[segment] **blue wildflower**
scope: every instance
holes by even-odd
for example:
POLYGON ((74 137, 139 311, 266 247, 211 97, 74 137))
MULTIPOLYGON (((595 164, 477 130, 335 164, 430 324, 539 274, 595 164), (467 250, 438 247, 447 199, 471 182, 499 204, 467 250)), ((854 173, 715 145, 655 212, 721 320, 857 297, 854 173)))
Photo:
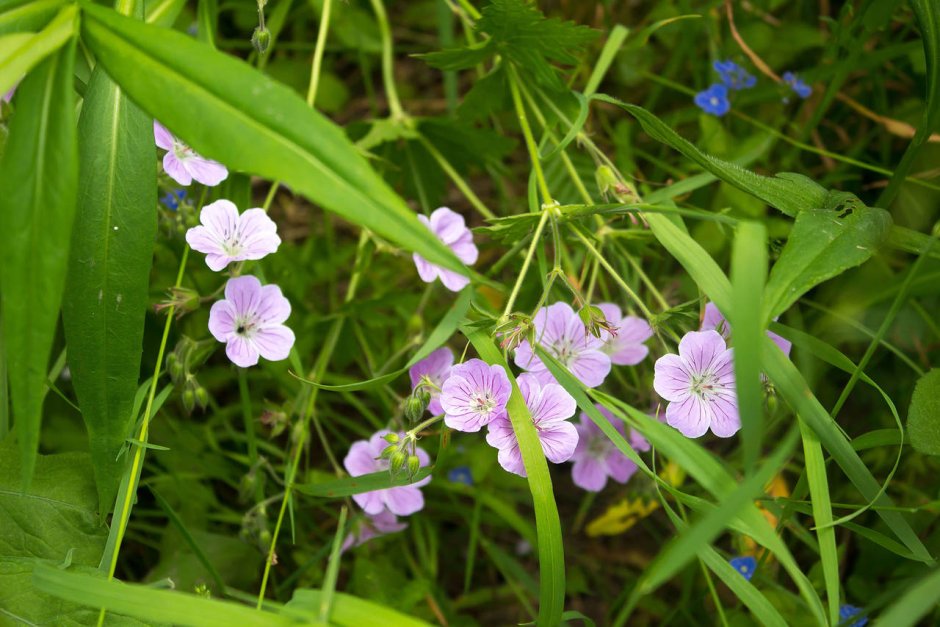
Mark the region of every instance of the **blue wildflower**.
POLYGON ((186 191, 181 189, 169 192, 161 198, 161 202, 169 209, 174 211, 178 209, 179 205, 184 199, 186 195, 186 191))
POLYGON ((742 575, 745 579, 750 580, 752 578, 757 566, 757 560, 752 556, 742 556, 733 558, 729 561, 730 565, 742 575))
POLYGON ((795 93, 801 98, 804 99, 810 96, 812 92, 812 88, 794 73, 790 72, 785 72, 782 77, 783 81, 792 88, 795 93))
POLYGON ((839 614, 840 623, 849 627, 863 627, 868 623, 868 619, 866 616, 862 616, 853 622, 847 623, 848 620, 863 613, 863 609, 849 604, 845 604, 840 607, 839 614))
POLYGON ((714 61, 713 66, 714 70, 718 73, 723 84, 727 87, 733 90, 739 90, 748 89, 754 87, 757 79, 743 68, 731 60, 725 61, 714 61))
POLYGON ((707 113, 720 117, 726 114, 730 109, 730 104, 727 93, 727 87, 721 83, 717 83, 712 85, 707 89, 695 94, 694 101, 697 106, 707 113))
POLYGON ((473 479, 471 471, 468 466, 459 466, 452 469, 448 472, 448 480, 455 483, 461 483, 469 486, 473 486, 473 479))

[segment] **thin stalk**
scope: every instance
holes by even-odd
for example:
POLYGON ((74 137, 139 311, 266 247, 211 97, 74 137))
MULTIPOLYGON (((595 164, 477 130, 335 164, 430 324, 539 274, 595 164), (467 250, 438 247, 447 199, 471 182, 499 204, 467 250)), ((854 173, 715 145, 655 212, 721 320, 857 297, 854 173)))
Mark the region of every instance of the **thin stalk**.
POLYGON ((543 204, 549 205, 554 203, 541 166, 538 148, 531 130, 519 90, 519 78, 515 69, 511 64, 507 64, 510 79, 509 84, 514 104, 522 132, 524 136, 538 185, 543 198, 543 204))
POLYGON ((621 277, 617 272, 586 237, 578 230, 578 229, 574 228, 571 230, 605 269, 611 277, 634 302, 648 321, 653 319, 653 314, 646 306, 639 297, 621 277))
MULTIPOLYGON (((118 525, 115 546, 108 572, 108 580, 113 579, 116 567, 121 544, 125 535, 134 498, 142 469, 143 446, 138 445, 134 447, 134 454, 130 470, 130 487, 127 491, 124 501, 121 505, 120 515, 116 517, 118 525)), ((173 318, 175 306, 171 304, 167 311, 166 320, 153 374, 141 425, 137 438, 139 443, 147 443, 151 415, 173 318)), ((181 285, 190 248, 186 245, 182 255, 174 287, 179 288, 181 285)), ((98 626, 101 627, 104 623, 106 611, 103 607, 99 613, 98 626)))
POLYGON ((390 117, 394 120, 401 120, 406 117, 397 93, 394 79, 393 64, 393 52, 391 30, 387 15, 382 0, 371 0, 371 5, 375 14, 379 27, 382 46, 381 61, 382 77, 390 112, 390 117))
POLYGON ((418 140, 422 145, 431 155, 452 181, 464 195, 474 208, 486 219, 493 219, 497 217, 479 198, 472 190, 466 182, 447 160, 428 139, 419 133, 418 140))
POLYGON ((541 217, 536 229, 518 277, 515 283, 504 310, 501 318, 506 319, 511 312, 532 259, 541 236, 542 231, 549 216, 548 212, 543 210, 541 217))
MULTIPOLYGON (((296 434, 297 439, 285 475, 285 489, 268 552, 256 606, 259 610, 262 607, 277 544, 287 508, 292 495, 297 471, 300 464, 300 458, 305 448, 311 418, 319 438, 326 454, 338 475, 343 472, 331 448, 315 411, 319 388, 314 387, 310 392, 296 434)), ((314 380, 321 380, 335 349, 345 321, 345 315, 340 315, 333 322, 317 362, 307 378, 314 380)), ((353 273, 348 286, 345 300, 348 304, 355 296, 361 276, 361 268, 368 239, 367 233, 362 231, 358 245, 353 273)))

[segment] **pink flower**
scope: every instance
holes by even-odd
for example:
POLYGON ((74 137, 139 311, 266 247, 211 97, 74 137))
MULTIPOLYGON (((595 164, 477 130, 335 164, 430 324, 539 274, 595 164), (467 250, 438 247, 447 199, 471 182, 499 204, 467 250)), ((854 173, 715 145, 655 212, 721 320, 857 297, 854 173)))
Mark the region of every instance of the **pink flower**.
MULTIPOLYGON (((473 242, 472 233, 466 226, 464 218, 459 214, 446 207, 441 207, 434 211, 429 219, 423 215, 417 215, 419 219, 446 245, 453 251, 459 260, 468 265, 473 265, 478 259, 478 250, 473 242)), ((430 283, 439 277, 446 288, 455 292, 459 291, 469 284, 469 278, 431 263, 417 253, 413 253, 413 259, 420 277, 425 283, 430 283)))
MULTIPOLYGON (((575 484, 585 490, 597 492, 603 489, 607 482, 608 477, 620 483, 626 483, 637 470, 636 464, 616 448, 614 444, 586 414, 581 413, 580 422, 575 425, 579 436, 578 443, 572 458, 573 463, 572 476, 575 484)), ((649 451, 650 446, 647 440, 639 433, 630 428, 629 443, 633 449, 639 451, 649 451)), ((613 425, 621 435, 626 435, 624 422, 616 418, 605 408, 598 403, 597 408, 613 425)))
POLYGON ((725 438, 734 435, 741 427, 737 403, 733 365, 733 349, 728 349, 723 338, 717 331, 689 332, 680 340, 679 355, 667 354, 655 362, 654 388, 658 394, 669 402, 665 412, 666 422, 690 438, 696 438, 705 434, 710 428, 716 436, 725 438))
POLYGON ((343 552, 351 548, 357 547, 376 537, 402 531, 409 525, 399 521, 396 515, 385 509, 373 516, 366 516, 352 532, 347 535, 341 548, 343 552))
MULTIPOLYGON (((431 477, 429 476, 417 482, 409 485, 384 489, 353 495, 353 499, 369 516, 376 516, 386 511, 398 516, 407 516, 423 509, 424 501, 420 488, 430 482, 431 477)), ((389 445, 383 438, 390 432, 386 430, 379 430, 368 441, 360 440, 353 443, 343 463, 346 470, 352 477, 388 470, 389 460, 381 457, 382 451, 389 445)), ((416 453, 422 467, 429 465, 429 457, 423 449, 416 447, 416 453)), ((406 434, 400 433, 400 438, 404 438, 406 434)))
POLYGON ((605 341, 603 351, 609 355, 612 363, 616 365, 635 365, 641 362, 649 353, 649 348, 643 343, 654 334, 648 322, 638 317, 632 316, 623 317, 620 309, 617 305, 610 303, 603 303, 596 306, 603 312, 607 322, 617 327, 616 336, 604 331, 602 337, 605 341))
MULTIPOLYGON (((560 386, 554 383, 542 385, 536 376, 531 374, 522 374, 517 380, 519 387, 533 420, 544 453, 550 462, 559 463, 569 460, 573 455, 578 443, 578 432, 573 424, 567 420, 576 411, 576 401, 560 386)), ((486 439, 489 444, 498 449, 498 462, 506 471, 525 477, 526 473, 518 442, 510 420, 505 415, 490 422, 486 439)))
POLYGON ((443 384, 440 397, 440 404, 445 414, 444 421, 447 426, 463 432, 476 432, 493 421, 505 416, 506 405, 511 394, 511 384, 503 367, 498 365, 489 365, 479 359, 472 359, 452 367, 449 378, 443 384))
POLYGON ((202 157, 169 132, 162 124, 154 119, 154 133, 156 145, 160 148, 169 151, 164 155, 163 162, 164 169, 168 175, 181 185, 187 186, 191 184, 193 179, 207 186, 215 186, 227 178, 228 170, 218 162, 202 157))
MULTIPOLYGON (((706 305, 700 331, 713 330, 719 332, 726 341, 730 340, 732 331, 729 323, 714 303, 709 302, 706 305)), ((771 331, 766 331, 769 338, 789 357, 792 347, 792 343, 781 336, 771 331)))
POLYGON ((409 373, 413 391, 426 378, 436 387, 425 386, 431 397, 427 410, 434 416, 444 413, 440 401, 440 389, 445 381, 450 375, 454 358, 452 351, 445 346, 436 350, 410 368, 409 373))
MULTIPOLYGON (((596 387, 602 384, 611 369, 611 357, 603 351, 605 341, 590 334, 578 315, 565 302, 557 302, 550 306, 541 308, 532 321, 535 329, 535 341, 548 353, 558 360, 579 380, 588 387, 596 387)), ((534 353, 532 346, 525 339, 515 351, 514 361, 517 366, 535 375, 543 384, 554 382, 554 378, 543 363, 534 353)))
POLYGON ((259 355, 271 361, 283 360, 287 358, 295 340, 294 333, 282 323, 290 316, 291 306, 277 285, 262 286, 259 280, 252 275, 229 279, 225 287, 225 298, 213 304, 209 317, 209 330, 218 341, 226 343, 226 354, 232 362, 241 367, 248 367, 257 364, 259 355))
POLYGON ((240 216, 236 206, 230 200, 220 199, 202 208, 200 218, 201 225, 189 229, 186 234, 186 241, 195 250, 206 254, 206 265, 215 272, 225 268, 229 263, 244 260, 258 260, 276 251, 281 242, 276 232, 277 226, 261 208, 248 209, 240 216))

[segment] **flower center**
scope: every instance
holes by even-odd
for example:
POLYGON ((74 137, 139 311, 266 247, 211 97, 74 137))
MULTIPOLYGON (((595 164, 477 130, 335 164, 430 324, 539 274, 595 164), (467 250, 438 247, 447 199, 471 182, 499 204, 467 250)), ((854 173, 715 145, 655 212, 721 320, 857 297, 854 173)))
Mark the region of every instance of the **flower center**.
POLYGON ((611 447, 611 443, 604 437, 594 437, 589 440, 587 450, 588 454, 595 459, 603 459, 607 457, 611 447))
POLYGON ((717 97, 713 97, 710 99, 710 103, 713 107, 717 107, 719 104, 719 100, 717 97))
POLYGON ((470 406, 473 411, 481 415, 487 415, 492 412, 496 405, 496 401, 491 392, 487 391, 486 392, 474 393, 470 400, 470 406))
POLYGON ((258 327, 258 321, 256 320, 254 315, 245 315, 236 317, 235 322, 235 334, 248 339, 252 338, 256 332, 258 327))
POLYGON ((576 356, 577 352, 572 342, 564 340, 563 340, 551 347, 550 346, 550 351, 556 359, 566 366, 568 366, 571 359, 576 356))
POLYGON ((700 397, 705 398, 712 395, 714 390, 717 386, 717 378, 711 370, 700 373, 696 373, 692 374, 690 388, 692 393, 700 397))

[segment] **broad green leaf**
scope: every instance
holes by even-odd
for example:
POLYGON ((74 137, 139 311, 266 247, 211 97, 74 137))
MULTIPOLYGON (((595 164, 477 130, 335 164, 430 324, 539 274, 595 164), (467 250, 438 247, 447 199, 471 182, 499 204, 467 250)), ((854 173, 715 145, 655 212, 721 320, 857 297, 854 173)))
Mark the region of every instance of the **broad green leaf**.
POLYGON ((0 165, 0 233, 4 233, 5 243, 0 249, 0 306, 13 412, 22 459, 22 478, 24 487, 30 483, 36 458, 49 358, 55 336, 68 262, 68 252, 76 201, 77 161, 73 91, 73 66, 75 47, 73 42, 46 59, 20 85, 17 96, 17 111, 10 123, 10 135, 0 165))
POLYGON ((470 273, 421 221, 402 199, 380 178, 337 126, 307 105, 294 91, 272 80, 236 58, 217 51, 185 34, 144 24, 91 3, 84 3, 83 35, 86 42, 109 74, 135 102, 201 153, 239 170, 281 181, 314 202, 435 263, 464 274, 470 273))
POLYGON ((139 618, 149 623, 162 622, 183 626, 202 627, 272 627, 295 625, 295 621, 286 616, 263 611, 227 601, 212 600, 192 594, 151 588, 143 585, 122 583, 115 580, 107 580, 102 576, 68 571, 39 565, 33 572, 33 583, 39 589, 51 595, 75 603, 92 607, 101 608, 139 618))
POLYGON ((878 505, 877 513, 897 537, 920 561, 932 561, 931 555, 902 515, 893 509, 893 503, 887 495, 883 494, 877 481, 853 449, 848 439, 819 402, 794 364, 780 350, 771 350, 772 340, 764 338, 765 350, 763 354, 765 371, 779 393, 791 407, 815 432, 824 447, 865 499, 878 505))
POLYGON ((561 527, 546 459, 531 416, 513 375, 499 350, 485 331, 464 327, 463 331, 483 360, 490 364, 500 365, 507 371, 513 390, 506 408, 519 444, 535 509, 540 572, 540 599, 538 625, 558 625, 564 608, 565 586, 564 546, 561 527))
POLYGON ((918 380, 912 399, 907 421, 908 435, 912 446, 921 453, 932 455, 940 455, 940 369, 934 368, 918 380))
MULTIPOLYGON (((360 627, 364 625, 384 625, 400 627, 429 627, 429 624, 421 620, 405 615, 390 608, 347 594, 336 592, 333 597, 330 624, 340 627, 360 627)), ((311 620, 315 619, 319 612, 322 599, 325 593, 320 590, 296 589, 291 600, 283 609, 284 614, 307 618, 311 620)))
POLYGON ((408 477, 406 473, 401 473, 393 476, 390 472, 384 471, 353 477, 348 477, 322 482, 299 484, 295 485, 294 489, 307 495, 326 498, 342 498, 367 492, 409 485, 423 479, 431 474, 432 468, 424 467, 419 470, 414 477, 408 477))
POLYGON ((919 624, 921 620, 932 610, 936 610, 940 596, 940 568, 935 568, 914 584, 884 612, 880 615, 874 624, 877 627, 912 627, 919 624))
POLYGON ((940 4, 934 0, 911 0, 910 4, 921 32, 927 68, 927 90, 923 115, 912 139, 898 165, 894 168, 894 172, 888 185, 878 199, 876 205, 890 208, 922 147, 940 123, 940 4))
POLYGON ((149 279, 156 233, 156 188, 152 122, 99 67, 94 70, 85 95, 79 126, 80 190, 72 242, 70 266, 63 305, 63 318, 72 377, 88 432, 99 495, 99 506, 103 512, 112 506, 126 460, 117 458, 133 423, 132 411, 140 368, 145 315, 149 301, 149 279))
POLYGON ((391 373, 360 382, 341 385, 326 385, 301 377, 297 377, 306 383, 329 391, 352 391, 372 389, 393 381, 406 372, 419 361, 423 359, 447 341, 453 334, 468 311, 473 294, 472 290, 464 289, 440 322, 428 336, 426 340, 404 367, 391 373))
POLYGON ((45 28, 28 39, 4 40, 5 46, 0 57, 0 94, 6 93, 34 67, 61 47, 74 36, 77 28, 78 10, 75 5, 68 5, 62 9, 45 28))
MULTIPOLYGON (((0 0, 0 34, 19 32, 34 32, 43 29, 56 14, 65 2, 65 0, 0 0)), ((12 48, 0 48, 5 53, 12 48)))
POLYGON ((762 176, 735 164, 708 155, 680 136, 660 119, 645 109, 599 93, 594 99, 617 105, 635 117, 650 136, 672 147, 719 178, 752 195, 790 216, 794 216, 804 209, 824 207, 827 193, 826 189, 802 175, 793 173, 781 173, 774 177, 762 176))
POLYGON ((853 197, 847 201, 843 211, 828 209, 806 209, 798 214, 786 245, 770 274, 764 298, 764 323, 782 313, 811 288, 869 259, 885 240, 891 228, 891 216, 884 209, 867 207, 853 197))
MULTIPOLYGON (((107 534, 96 512, 96 493, 91 464, 87 454, 78 452, 38 457, 35 478, 27 492, 22 492, 19 485, 20 465, 14 446, 0 446, 0 617, 22 624, 89 625, 96 620, 98 612, 54 598, 35 589, 32 584, 32 573, 35 568, 43 565, 56 567, 68 563, 74 568, 90 568, 97 562, 107 534)), ((114 615, 106 625, 128 624, 128 620, 114 615)))
POLYGON ((736 390, 741 421, 741 436, 745 467, 749 470, 754 468, 762 450, 762 440, 764 431, 762 385, 760 380, 761 364, 760 356, 761 338, 765 331, 761 316, 761 300, 767 273, 767 232, 762 224, 755 222, 741 222, 737 228, 732 255, 732 301, 731 320, 734 331, 734 365, 736 390))

